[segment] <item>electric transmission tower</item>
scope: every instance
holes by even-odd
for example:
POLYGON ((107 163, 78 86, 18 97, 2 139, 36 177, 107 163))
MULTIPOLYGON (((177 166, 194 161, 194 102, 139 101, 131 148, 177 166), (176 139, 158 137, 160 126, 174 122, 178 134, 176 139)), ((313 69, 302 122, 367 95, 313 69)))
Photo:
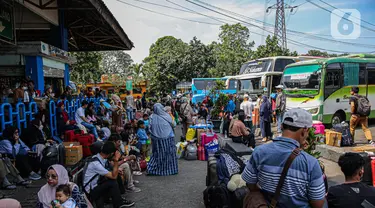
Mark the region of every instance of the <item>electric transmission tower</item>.
POLYGON ((284 4, 284 0, 275 0, 278 2, 277 3, 267 8, 266 13, 268 13, 270 9, 276 9, 275 22, 274 32, 274 36, 276 36, 277 37, 279 46, 284 50, 287 49, 286 31, 285 16, 285 9, 291 9, 291 11, 289 12, 293 13, 293 9, 294 9, 298 6, 291 6, 284 4))

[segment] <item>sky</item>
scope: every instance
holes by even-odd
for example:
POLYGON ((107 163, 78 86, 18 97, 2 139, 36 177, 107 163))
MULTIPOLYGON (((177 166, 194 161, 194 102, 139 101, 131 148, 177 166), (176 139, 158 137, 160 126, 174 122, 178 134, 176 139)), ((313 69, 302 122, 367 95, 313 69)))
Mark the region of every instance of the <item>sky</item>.
MULTIPOLYGON (((206 44, 217 41, 221 25, 225 23, 233 24, 239 22, 250 29, 250 40, 255 42, 255 47, 264 43, 264 36, 273 34, 275 21, 275 9, 270 9, 266 13, 266 8, 275 4, 277 0, 200 0, 217 8, 208 7, 226 15, 224 15, 206 9, 184 0, 103 0, 135 46, 131 51, 127 51, 132 57, 135 63, 141 63, 144 58, 148 56, 150 46, 163 36, 173 36, 187 43, 195 36, 206 44), (149 3, 159 4, 173 8, 160 7, 149 3), (179 10, 190 10, 198 13, 185 12, 179 10), (219 9, 227 10, 233 13, 225 13, 219 9), (263 28, 263 22, 267 24, 263 28)), ((352 53, 375 52, 375 7, 374 0, 285 0, 285 5, 299 6, 292 10, 285 8, 285 14, 287 33, 287 48, 302 54, 313 48, 311 46, 326 50, 333 50, 326 52, 332 53, 347 52, 352 53), (350 31, 361 31, 356 39, 334 39, 331 35, 331 25, 336 25, 332 22, 345 23, 338 21, 344 15, 343 9, 355 9, 359 11, 359 16, 355 13, 348 19, 353 19, 356 23, 349 25, 350 31), (332 13, 334 9, 330 5, 340 9, 332 13), (337 19, 331 22, 331 15, 337 19), (323 41, 321 38, 329 39, 323 41), (317 4, 320 8, 311 3, 317 4), (307 34, 314 34, 313 37, 307 34)), ((203 5, 196 0, 189 1, 203 5)))

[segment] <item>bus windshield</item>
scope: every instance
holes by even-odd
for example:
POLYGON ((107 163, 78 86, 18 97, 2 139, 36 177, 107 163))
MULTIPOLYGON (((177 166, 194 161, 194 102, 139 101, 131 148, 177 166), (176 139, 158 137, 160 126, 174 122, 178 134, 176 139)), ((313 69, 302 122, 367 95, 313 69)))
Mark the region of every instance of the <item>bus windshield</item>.
POLYGON ((194 80, 194 84, 196 89, 199 90, 205 90, 206 89, 206 85, 205 80, 194 80))
POLYGON ((305 65, 303 66, 299 66, 287 68, 284 72, 282 82, 285 88, 286 95, 300 97, 317 95, 319 92, 321 77, 321 65, 305 65))
POLYGON ((264 60, 254 61, 248 62, 242 65, 241 69, 240 70, 240 74, 246 74, 264 72, 271 71, 272 59, 266 59, 264 60))

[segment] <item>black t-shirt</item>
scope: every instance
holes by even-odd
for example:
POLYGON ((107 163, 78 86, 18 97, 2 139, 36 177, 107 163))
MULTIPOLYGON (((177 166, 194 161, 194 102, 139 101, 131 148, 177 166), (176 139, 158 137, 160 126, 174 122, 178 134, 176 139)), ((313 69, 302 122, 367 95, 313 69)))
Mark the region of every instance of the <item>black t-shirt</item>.
POLYGON ((355 96, 351 96, 349 100, 349 104, 350 106, 353 101, 355 105, 355 113, 351 113, 354 114, 356 114, 358 102, 358 98, 355 96))
POLYGON ((329 190, 327 198, 329 208, 362 208, 361 204, 366 200, 369 204, 370 202, 375 207, 375 188, 360 182, 356 182, 358 183, 343 184, 331 187, 329 190))

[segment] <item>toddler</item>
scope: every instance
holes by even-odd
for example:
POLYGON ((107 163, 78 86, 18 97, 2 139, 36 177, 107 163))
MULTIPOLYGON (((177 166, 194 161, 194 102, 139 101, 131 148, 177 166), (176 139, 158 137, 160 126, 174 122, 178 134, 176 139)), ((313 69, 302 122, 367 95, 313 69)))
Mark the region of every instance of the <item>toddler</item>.
POLYGON ((138 143, 140 144, 139 147, 141 147, 141 151, 143 158, 149 157, 148 156, 149 146, 148 141, 149 139, 147 134, 145 130, 145 126, 144 121, 140 120, 139 120, 137 124, 137 133, 138 143))
POLYGON ((69 185, 63 184, 61 185, 59 185, 56 189, 56 200, 52 201, 51 204, 52 205, 51 208, 77 208, 75 200, 72 198, 71 197, 71 191, 69 185))

